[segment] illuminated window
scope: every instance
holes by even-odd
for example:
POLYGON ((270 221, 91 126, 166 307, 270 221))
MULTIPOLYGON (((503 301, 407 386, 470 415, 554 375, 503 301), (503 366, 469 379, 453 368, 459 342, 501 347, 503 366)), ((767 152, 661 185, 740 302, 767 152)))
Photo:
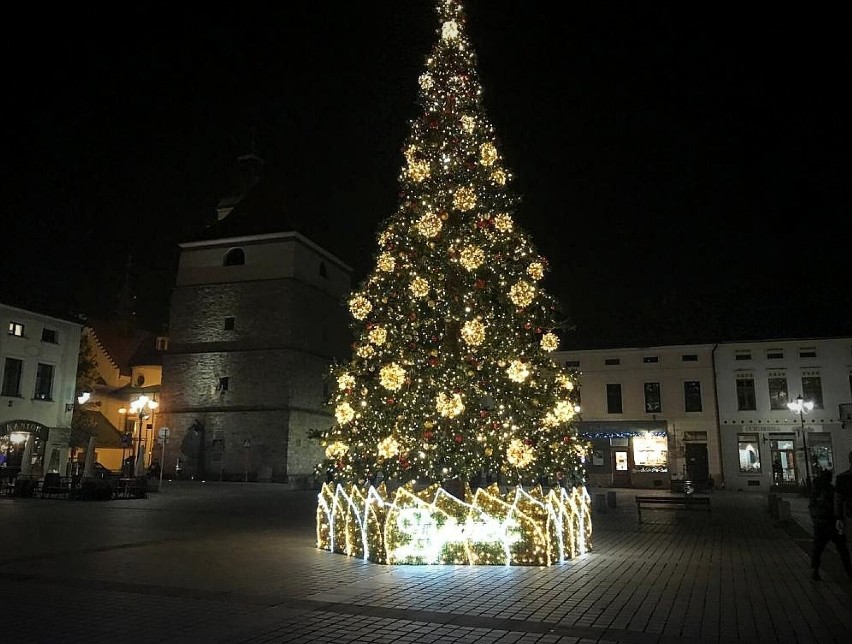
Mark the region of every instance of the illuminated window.
POLYGON ((755 434, 738 434, 739 469, 741 473, 747 473, 752 474, 761 472, 760 453, 759 449, 758 436, 755 434))
POLYGON ((633 437, 633 460, 636 471, 646 471, 663 472, 667 471, 668 453, 668 442, 666 436, 656 436, 648 434, 633 437))
POLYGON ((8 330, 9 335, 15 335, 13 336, 23 337, 24 333, 24 328, 25 328, 23 324, 12 321, 9 323, 8 330))

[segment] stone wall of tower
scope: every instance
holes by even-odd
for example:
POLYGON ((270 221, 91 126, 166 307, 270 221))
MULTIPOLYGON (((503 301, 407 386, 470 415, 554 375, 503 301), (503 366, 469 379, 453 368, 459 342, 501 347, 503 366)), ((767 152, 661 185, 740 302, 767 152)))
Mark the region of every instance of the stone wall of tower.
POLYGON ((307 437, 310 430, 329 426, 333 421, 326 399, 328 369, 333 359, 346 359, 349 349, 349 329, 344 300, 349 288, 348 269, 323 257, 322 251, 298 239, 272 239, 245 245, 246 265, 221 267, 221 257, 234 243, 183 248, 179 275, 172 295, 169 351, 164 355, 161 422, 172 430, 166 467, 180 455, 187 474, 230 479, 277 480, 300 486, 313 485, 313 468, 321 456, 320 447, 307 437))

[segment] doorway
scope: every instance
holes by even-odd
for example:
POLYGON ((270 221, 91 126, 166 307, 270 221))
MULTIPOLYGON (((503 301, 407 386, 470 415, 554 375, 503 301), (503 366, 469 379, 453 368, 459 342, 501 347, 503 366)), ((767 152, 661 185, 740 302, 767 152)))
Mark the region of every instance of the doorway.
POLYGON ((708 452, 706 443, 685 443, 685 450, 686 470, 687 478, 692 481, 695 486, 703 488, 706 487, 709 481, 709 473, 708 452))
POLYGON ((625 447, 612 448, 613 468, 613 487, 631 487, 629 464, 629 450, 625 447))

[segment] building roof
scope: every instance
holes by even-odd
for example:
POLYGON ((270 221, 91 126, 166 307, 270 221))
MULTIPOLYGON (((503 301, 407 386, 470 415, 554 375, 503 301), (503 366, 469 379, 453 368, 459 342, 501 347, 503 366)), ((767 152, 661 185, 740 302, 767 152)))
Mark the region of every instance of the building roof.
POLYGON ((346 258, 352 251, 346 240, 327 220, 303 207, 290 207, 288 198, 293 192, 289 179, 283 170, 269 169, 244 195, 230 196, 220 202, 220 208, 225 202, 230 210, 224 218, 213 222, 183 241, 188 243, 230 238, 239 238, 289 232, 297 232, 334 256, 345 264, 351 264, 346 258))
POLYGON ((87 324, 95 340, 109 356, 122 375, 130 375, 132 366, 141 365, 162 364, 162 355, 156 348, 156 336, 150 332, 133 327, 119 320, 106 321, 91 319, 87 324))

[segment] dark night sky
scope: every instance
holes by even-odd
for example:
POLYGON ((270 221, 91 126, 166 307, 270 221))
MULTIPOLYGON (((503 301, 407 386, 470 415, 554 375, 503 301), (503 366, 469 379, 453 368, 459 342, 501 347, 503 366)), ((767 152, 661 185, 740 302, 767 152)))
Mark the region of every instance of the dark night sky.
MULTIPOLYGON (((852 241, 848 232, 850 166, 847 153, 848 15, 773 9, 769 12, 716 5, 667 7, 468 0, 466 5, 487 109, 523 199, 517 218, 552 264, 546 287, 559 298, 579 329, 566 343, 643 343, 852 334, 852 241)), ((152 325, 164 320, 180 243, 208 219, 224 188, 228 165, 247 145, 249 127, 256 127, 259 152, 287 184, 287 209, 325 221, 336 232, 330 246, 363 277, 371 262, 376 225, 395 210, 402 144, 416 110, 417 80, 438 28, 431 0, 381 1, 357 3, 279 3, 278 9, 203 9, 129 5, 116 12, 80 5, 51 9, 49 19, 26 8, 2 40, 4 101, 0 111, 3 209, 0 301, 102 314, 113 308, 128 251, 133 253, 141 313, 152 325)))

